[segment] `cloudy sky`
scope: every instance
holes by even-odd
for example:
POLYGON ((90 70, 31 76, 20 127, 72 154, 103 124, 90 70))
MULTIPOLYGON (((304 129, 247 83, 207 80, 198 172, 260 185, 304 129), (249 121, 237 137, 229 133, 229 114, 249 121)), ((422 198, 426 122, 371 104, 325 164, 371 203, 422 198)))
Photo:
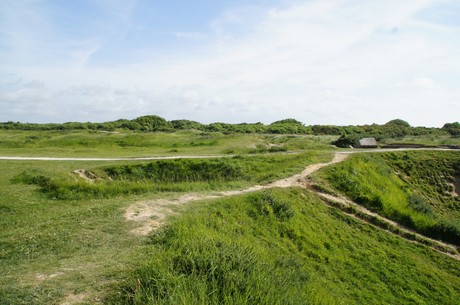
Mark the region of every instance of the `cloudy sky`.
POLYGON ((39 122, 93 121, 98 122, 156 114, 169 120, 185 118, 202 122, 269 122, 290 117, 309 124, 352 124, 383 123, 399 117, 416 126, 437 126, 460 120, 460 1, 454 0, 217 0, 0 0, 0 121, 39 122))

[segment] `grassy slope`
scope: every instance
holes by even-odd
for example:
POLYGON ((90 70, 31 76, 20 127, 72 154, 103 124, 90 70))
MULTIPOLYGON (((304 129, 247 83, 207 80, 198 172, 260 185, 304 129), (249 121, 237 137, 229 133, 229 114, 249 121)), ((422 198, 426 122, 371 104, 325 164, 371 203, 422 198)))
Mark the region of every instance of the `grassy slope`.
POLYGON ((152 237, 150 250, 145 263, 137 268, 125 282, 118 287, 118 293, 107 301, 114 304, 454 304, 460 297, 460 263, 428 249, 423 246, 416 245, 375 228, 361 223, 327 207, 307 191, 292 189, 267 191, 201 204, 195 204, 189 212, 176 218, 165 230, 152 237))
MULTIPOLYGON (((123 214, 127 206, 137 201, 171 196, 170 192, 157 194, 155 187, 148 189, 145 193, 122 195, 116 193, 105 199, 90 194, 79 199, 56 199, 48 193, 39 192, 38 186, 14 182, 21 172, 33 170, 53 179, 68 181, 79 184, 73 170, 81 168, 95 168, 116 167, 124 163, 114 162, 84 162, 0 161, 0 187, 2 195, 0 199, 0 279, 0 304, 49 304, 63 299, 66 295, 86 292, 97 295, 107 282, 113 280, 111 274, 121 275, 119 269, 140 262, 135 257, 143 253, 144 244, 129 232, 134 224, 124 222, 123 214)), ((329 158, 329 154, 311 152, 299 155, 272 155, 261 158, 257 157, 249 157, 252 163, 251 172, 259 182, 263 182, 300 172, 307 163, 321 162, 329 158)), ((207 181, 196 185, 181 184, 184 191, 208 190, 210 186, 207 181)), ((226 189, 253 183, 250 181, 236 182, 232 185, 216 184, 215 189, 226 189)), ((135 165, 141 162, 131 162, 126 164, 135 165)), ((92 184, 86 182, 80 182, 88 186, 92 184)), ((234 159, 241 162, 240 158, 234 159)))
POLYGON ((460 198, 452 196, 454 190, 455 176, 460 174, 460 152, 441 152, 437 151, 429 152, 409 152, 386 153, 382 156, 386 161, 395 171, 399 172, 399 176, 403 181, 409 185, 412 190, 422 196, 433 209, 437 213, 447 218, 460 219, 460 198))
POLYGON ((367 155, 361 154, 352 156, 346 162, 327 168, 321 176, 328 180, 335 188, 342 191, 355 201, 365 206, 405 225, 415 229, 426 235, 460 245, 460 201, 450 193, 446 194, 454 167, 460 163, 460 154, 456 152, 422 152, 405 152, 367 155))

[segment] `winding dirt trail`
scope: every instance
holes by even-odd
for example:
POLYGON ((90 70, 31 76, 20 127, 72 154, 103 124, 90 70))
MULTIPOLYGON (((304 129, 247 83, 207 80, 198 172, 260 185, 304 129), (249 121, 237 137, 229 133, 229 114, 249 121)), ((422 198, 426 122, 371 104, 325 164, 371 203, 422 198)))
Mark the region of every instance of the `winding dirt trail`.
POLYGON ((139 227, 133 230, 133 234, 146 235, 152 231, 162 226, 165 222, 165 218, 169 215, 174 214, 174 207, 180 206, 193 201, 213 199, 238 195, 261 190, 278 187, 283 188, 298 186, 299 187, 305 187, 307 176, 324 167, 336 163, 344 161, 348 156, 347 154, 336 153, 332 161, 327 163, 320 163, 307 166, 302 173, 264 185, 255 185, 243 190, 226 191, 218 192, 208 195, 200 195, 193 193, 185 194, 173 199, 161 199, 145 201, 141 201, 129 206, 125 213, 125 219, 131 221, 139 222, 139 227))
POLYGON ((131 232, 137 235, 146 235, 164 225, 167 216, 174 214, 177 207, 194 201, 214 199, 238 195, 265 189, 276 188, 299 187, 307 189, 317 194, 325 204, 331 207, 339 209, 346 214, 358 220, 378 227, 395 235, 397 235, 410 241, 428 246, 434 250, 447 255, 457 260, 460 260, 460 255, 455 246, 436 240, 424 236, 393 221, 381 216, 346 198, 340 195, 323 193, 315 188, 315 185, 309 181, 308 176, 322 168, 333 164, 345 161, 351 152, 337 152, 331 162, 312 164, 306 167, 302 173, 264 185, 256 185, 243 190, 228 191, 216 192, 212 194, 206 195, 191 193, 182 195, 178 197, 170 199, 161 199, 137 202, 127 208, 124 216, 126 220, 133 221, 138 223, 138 227, 131 232))
MULTIPOLYGON (((176 213, 177 207, 194 201, 214 199, 278 187, 282 188, 293 187, 299 187, 307 189, 315 193, 329 206, 340 209, 346 214, 359 220, 379 227, 387 231, 412 241, 424 244, 438 251, 460 260, 460 254, 455 246, 428 238, 402 226, 397 223, 372 212, 340 195, 323 193, 317 190, 313 184, 309 181, 308 176, 326 166, 346 160, 350 154, 359 153, 379 153, 395 151, 426 150, 450 151, 454 149, 440 148, 400 148, 394 149, 353 150, 336 152, 332 161, 325 163, 312 164, 306 167, 302 173, 264 185, 256 185, 243 190, 217 192, 207 195, 192 193, 186 194, 170 199, 160 199, 137 202, 128 207, 124 215, 126 220, 137 222, 139 226, 131 232, 138 235, 146 235, 164 224, 167 216, 176 213)), ((26 157, 0 156, 0 160, 7 161, 136 161, 163 160, 187 158, 192 159, 201 159, 230 157, 234 155, 217 155, 187 156, 163 156, 120 158, 86 158, 64 157, 26 157)), ((96 179, 90 173, 83 170, 78 170, 74 172, 87 182, 92 182, 96 179)))

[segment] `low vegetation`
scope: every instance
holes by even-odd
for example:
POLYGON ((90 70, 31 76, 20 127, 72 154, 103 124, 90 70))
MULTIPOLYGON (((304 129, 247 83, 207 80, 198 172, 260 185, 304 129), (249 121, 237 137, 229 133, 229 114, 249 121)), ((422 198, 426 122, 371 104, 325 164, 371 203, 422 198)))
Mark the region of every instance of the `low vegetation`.
POLYGON ((151 236, 150 247, 145 260, 121 283, 115 286, 116 292, 105 301, 111 304, 383 304, 434 304, 454 304, 460 297, 459 262, 427 249, 398 238, 348 217, 337 211, 326 206, 307 191, 292 189, 288 190, 272 190, 195 205, 185 214, 174 218, 167 227, 151 236))
POLYGON ((231 134, 225 134, 218 132, 203 132, 194 130, 172 132, 138 133, 124 130, 115 132, 81 131, 74 132, 68 131, 42 131, 0 130, 0 155, 7 156, 36 156, 59 157, 137 157, 157 155, 163 156, 186 155, 232 155, 265 153, 288 152, 310 149, 329 149, 332 137, 324 136, 294 135, 231 134))
MULTIPOLYGON (((460 262, 428 247, 408 241, 360 221, 324 204, 312 192, 298 188, 274 189, 223 198, 167 207, 173 215, 166 221, 167 225, 145 237, 133 234, 139 225, 124 218, 130 207, 149 202, 168 202, 188 195, 203 199, 216 191, 243 189, 258 184, 263 184, 299 173, 308 164, 330 161, 334 149, 328 144, 343 134, 362 134, 383 130, 383 125, 351 126, 306 126, 292 119, 279 121, 269 125, 215 123, 207 125, 185 120, 170 121, 148 116, 129 121, 121 120, 112 124, 78 123, 55 124, 51 126, 15 123, 0 123, 0 156, 111 157, 205 155, 218 155, 214 158, 147 161, 0 161, 0 286, 0 304, 354 304, 455 304, 460 297, 460 262)), ((459 197, 454 196, 452 182, 459 172, 458 153, 401 152, 372 155, 351 156, 349 161, 324 170, 318 178, 325 190, 335 187, 366 206, 430 236, 458 244, 459 197)), ((397 120, 385 127, 386 131, 402 129, 407 137, 416 137, 420 141, 456 143, 456 123, 441 129, 415 128, 397 120)))
POLYGON ((210 160, 195 160, 187 159, 165 160, 143 163, 132 163, 121 165, 105 166, 89 169, 97 179, 90 181, 79 178, 74 173, 61 173, 57 175, 38 168, 29 168, 15 176, 12 181, 16 183, 24 183, 38 186, 41 192, 51 199, 84 199, 107 198, 122 195, 133 195, 145 193, 223 190, 243 187, 255 184, 261 184, 286 177, 302 171, 305 165, 314 162, 324 162, 330 158, 330 154, 319 151, 310 151, 299 154, 277 155, 270 155, 223 158, 210 160))
POLYGON ((441 128, 414 127, 404 120, 396 119, 390 121, 382 125, 378 124, 351 126, 319 125, 314 125, 308 126, 298 120, 290 118, 277 121, 267 125, 260 122, 254 123, 248 123, 232 124, 219 122, 208 124, 203 124, 195 121, 185 120, 175 120, 169 121, 156 115, 147 115, 130 120, 122 119, 115 121, 101 123, 81 122, 69 122, 61 124, 40 124, 13 122, 6 122, 0 123, 0 129, 11 130, 37 130, 44 131, 55 130, 60 131, 97 130, 104 131, 127 130, 139 132, 157 132, 164 131, 168 132, 182 130, 195 130, 207 132, 238 133, 251 134, 251 133, 268 134, 299 134, 322 135, 347 135, 356 136, 371 135, 380 139, 387 138, 401 138, 405 136, 438 135, 450 135, 457 138, 460 134, 460 124, 457 122, 447 123, 441 128))
POLYGON ((460 163, 460 155, 455 152, 441 152, 404 152, 366 155, 362 154, 354 155, 347 161, 324 170, 324 176, 331 185, 343 192, 352 199, 370 209, 428 236, 455 244, 460 247, 460 200, 453 192, 453 177, 460 163))

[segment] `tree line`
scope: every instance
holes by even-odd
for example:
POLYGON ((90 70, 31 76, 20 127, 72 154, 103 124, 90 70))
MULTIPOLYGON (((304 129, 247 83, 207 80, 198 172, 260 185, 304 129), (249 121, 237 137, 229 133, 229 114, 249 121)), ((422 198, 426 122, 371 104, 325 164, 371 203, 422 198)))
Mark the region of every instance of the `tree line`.
POLYGON ((0 129, 7 130, 28 130, 43 131, 47 130, 64 131, 87 130, 104 131, 127 130, 145 132, 164 132, 195 129, 205 132, 240 133, 294 134, 327 135, 337 135, 344 139, 353 139, 357 137, 373 136, 378 139, 389 138, 396 138, 411 135, 451 135, 456 137, 460 136, 460 126, 459 122, 447 123, 441 128, 415 127, 411 126, 408 122, 400 119, 394 119, 384 124, 358 125, 341 126, 333 125, 312 125, 308 126, 297 120, 291 118, 277 121, 267 125, 260 122, 254 123, 246 123, 232 124, 219 122, 208 124, 203 124, 199 122, 188 120, 175 120, 169 121, 157 115, 146 115, 131 120, 123 119, 101 123, 85 122, 73 122, 40 124, 34 123, 8 122, 0 123, 0 129))

